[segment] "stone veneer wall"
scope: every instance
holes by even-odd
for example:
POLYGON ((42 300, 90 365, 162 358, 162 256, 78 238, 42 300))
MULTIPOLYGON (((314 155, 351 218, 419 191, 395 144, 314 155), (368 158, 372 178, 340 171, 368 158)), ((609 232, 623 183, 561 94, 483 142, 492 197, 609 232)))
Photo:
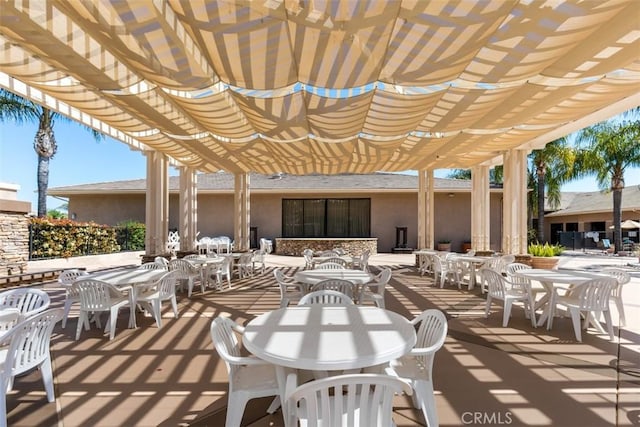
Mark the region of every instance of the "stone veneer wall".
POLYGON ((29 233, 28 229, 29 225, 29 217, 23 213, 0 211, 0 276, 25 273, 29 254, 29 233))
POLYGON ((302 256, 303 249, 310 249, 314 251, 322 251, 337 248, 341 248, 345 251, 347 255, 354 256, 358 256, 366 250, 369 250, 371 255, 377 254, 377 238, 337 238, 333 239, 329 238, 318 239, 306 238, 294 239, 296 238, 275 238, 275 254, 279 255, 302 256))

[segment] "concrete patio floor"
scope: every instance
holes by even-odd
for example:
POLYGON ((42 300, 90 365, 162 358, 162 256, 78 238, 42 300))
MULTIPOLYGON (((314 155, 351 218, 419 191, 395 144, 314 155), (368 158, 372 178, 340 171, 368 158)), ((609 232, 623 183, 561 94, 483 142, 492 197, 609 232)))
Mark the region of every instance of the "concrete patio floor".
MULTIPOLYGON (((449 332, 445 345, 435 356, 434 381, 439 420, 441 426, 486 425, 536 426, 613 426, 640 425, 640 271, 625 288, 627 327, 620 329, 615 319, 616 343, 590 329, 581 343, 576 343, 570 318, 557 318, 552 330, 531 327, 521 308, 515 307, 508 328, 501 328, 501 309, 494 309, 488 319, 483 318, 484 298, 477 288, 472 291, 452 287, 434 288, 431 277, 421 277, 414 268, 412 255, 377 254, 371 261, 373 273, 383 266, 391 266, 393 274, 386 296, 387 308, 410 318, 428 308, 440 308, 449 318, 449 332)), ((164 306, 163 327, 159 330, 151 318, 138 313, 138 329, 126 329, 128 309, 120 311, 115 339, 111 341, 95 328, 83 332, 80 340, 75 341, 76 314, 73 310, 65 330, 57 326, 51 339, 57 402, 47 403, 39 372, 16 378, 13 391, 7 397, 8 424, 12 426, 223 426, 226 408, 227 370, 213 348, 209 334, 211 318, 226 314, 241 323, 279 306, 279 292, 272 274, 273 267, 283 267, 289 275, 304 265, 302 258, 268 255, 266 273, 247 279, 234 281, 233 290, 197 292, 190 299, 180 292, 178 320, 164 306)), ((31 262, 28 269, 86 267, 91 270, 119 265, 139 264, 139 253, 103 257, 85 257, 66 260, 31 262)), ((281 410, 270 416, 265 411, 271 399, 257 399, 248 404, 242 426, 283 426, 281 410)), ((409 397, 397 396, 394 407, 394 420, 398 426, 424 426, 421 413, 414 410, 409 397)), ((625 265, 634 258, 562 257, 560 268, 574 268, 603 264, 625 265)), ((41 286, 51 294, 53 306, 61 306, 65 296, 52 282, 41 286)))

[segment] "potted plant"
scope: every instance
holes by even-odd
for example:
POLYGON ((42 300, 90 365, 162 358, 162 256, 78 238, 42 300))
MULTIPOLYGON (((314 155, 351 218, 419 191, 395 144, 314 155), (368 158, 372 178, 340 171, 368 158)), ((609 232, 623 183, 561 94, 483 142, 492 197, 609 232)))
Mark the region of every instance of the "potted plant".
POLYGON ((461 249, 462 249, 462 253, 467 253, 470 249, 471 251, 472 245, 471 241, 463 241, 461 249))
POLYGON ((548 243, 541 244, 537 242, 529 244, 528 248, 528 252, 532 257, 532 267, 542 269, 554 269, 559 261, 558 256, 563 252, 564 248, 563 246, 557 244, 551 245, 548 243))
POLYGON ((451 251, 451 241, 447 239, 441 239, 443 240, 439 240, 437 247, 439 251, 447 251, 447 252, 451 251))

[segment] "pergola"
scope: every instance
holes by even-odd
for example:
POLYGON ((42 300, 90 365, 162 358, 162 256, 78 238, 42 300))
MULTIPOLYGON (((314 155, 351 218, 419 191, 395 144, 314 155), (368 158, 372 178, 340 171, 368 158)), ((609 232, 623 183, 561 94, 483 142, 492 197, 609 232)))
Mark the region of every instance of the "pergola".
POLYGON ((189 250, 196 236, 195 172, 226 170, 236 175, 236 240, 241 248, 249 246, 249 173, 327 174, 414 170, 419 171, 418 242, 421 247, 433 247, 433 170, 440 168, 472 168, 472 245, 478 249, 489 249, 488 171, 495 164, 505 164, 503 252, 526 253, 526 155, 552 140, 640 105, 640 2, 633 0, 408 1, 304 1, 292 0, 236 1, 177 0, 121 1, 15 0, 3 2, 0 12, 0 86, 79 121, 147 154, 147 253, 160 253, 166 243, 168 208, 168 165, 181 168, 180 233, 189 250))

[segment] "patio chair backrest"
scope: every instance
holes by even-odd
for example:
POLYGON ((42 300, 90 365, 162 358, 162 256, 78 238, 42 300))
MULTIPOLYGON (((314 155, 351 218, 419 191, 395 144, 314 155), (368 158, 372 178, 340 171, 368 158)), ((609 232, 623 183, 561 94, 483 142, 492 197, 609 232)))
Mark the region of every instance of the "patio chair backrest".
POLYGON ((506 283, 504 278, 501 273, 497 271, 492 268, 486 267, 482 267, 480 270, 480 275, 483 283, 486 283, 489 294, 493 297, 503 300, 505 296, 506 292, 506 283))
POLYGON ((354 286, 353 283, 347 280, 339 279, 327 279, 319 282, 312 286, 311 291, 324 290, 332 290, 340 292, 352 298, 354 294, 353 289, 354 286))
POLYGON ((159 264, 163 266, 163 268, 168 269, 169 262, 165 257, 161 256, 157 256, 154 258, 154 262, 159 264))
POLYGON ((317 269, 347 269, 347 262, 339 258, 330 258, 330 259, 315 265, 316 270, 317 269))
POLYGON ((0 292, 0 309, 7 308, 17 308, 21 314, 21 319, 25 319, 48 309, 50 304, 50 297, 46 292, 39 289, 31 288, 16 288, 0 292))
POLYGON ((530 288, 531 284, 529 279, 515 274, 517 272, 523 270, 532 269, 529 265, 521 263, 516 263, 514 262, 509 264, 505 267, 508 281, 515 288, 519 288, 524 291, 530 288))
POLYGON ((313 291, 303 296, 298 303, 298 305, 311 305, 315 304, 332 305, 353 305, 354 303, 350 296, 341 292, 333 290, 324 289, 322 290, 313 291))
POLYGON ((630 282, 631 278, 628 272, 622 269, 613 267, 607 267, 602 269, 602 272, 612 277, 616 278, 617 284, 612 290, 612 296, 616 297, 620 297, 622 289, 622 286, 630 282))
POLYGON ((414 356, 420 359, 422 365, 428 370, 430 379, 432 378, 431 371, 432 371, 435 352, 443 346, 448 332, 448 323, 445 314, 441 311, 437 309, 427 309, 411 322, 415 325, 418 324, 417 341, 414 348, 430 349, 429 353, 414 356))
POLYGON ((150 270, 161 270, 165 268, 160 264, 158 263, 154 262, 147 262, 140 265, 139 269, 150 270))
POLYGON ((62 272, 58 277, 58 282, 63 285, 71 285, 74 281, 83 276, 89 275, 85 270, 75 269, 69 269, 62 272))
POLYGON ((74 283, 73 287, 76 289, 79 296, 81 310, 88 311, 109 311, 113 304, 112 301, 123 297, 125 294, 112 284, 98 280, 90 279, 80 279, 74 283))
POLYGON ((607 277, 605 278, 596 278, 583 283, 572 290, 570 295, 572 300, 574 300, 581 311, 604 311, 609 310, 609 300, 612 290, 617 284, 617 280, 612 277, 607 277))

